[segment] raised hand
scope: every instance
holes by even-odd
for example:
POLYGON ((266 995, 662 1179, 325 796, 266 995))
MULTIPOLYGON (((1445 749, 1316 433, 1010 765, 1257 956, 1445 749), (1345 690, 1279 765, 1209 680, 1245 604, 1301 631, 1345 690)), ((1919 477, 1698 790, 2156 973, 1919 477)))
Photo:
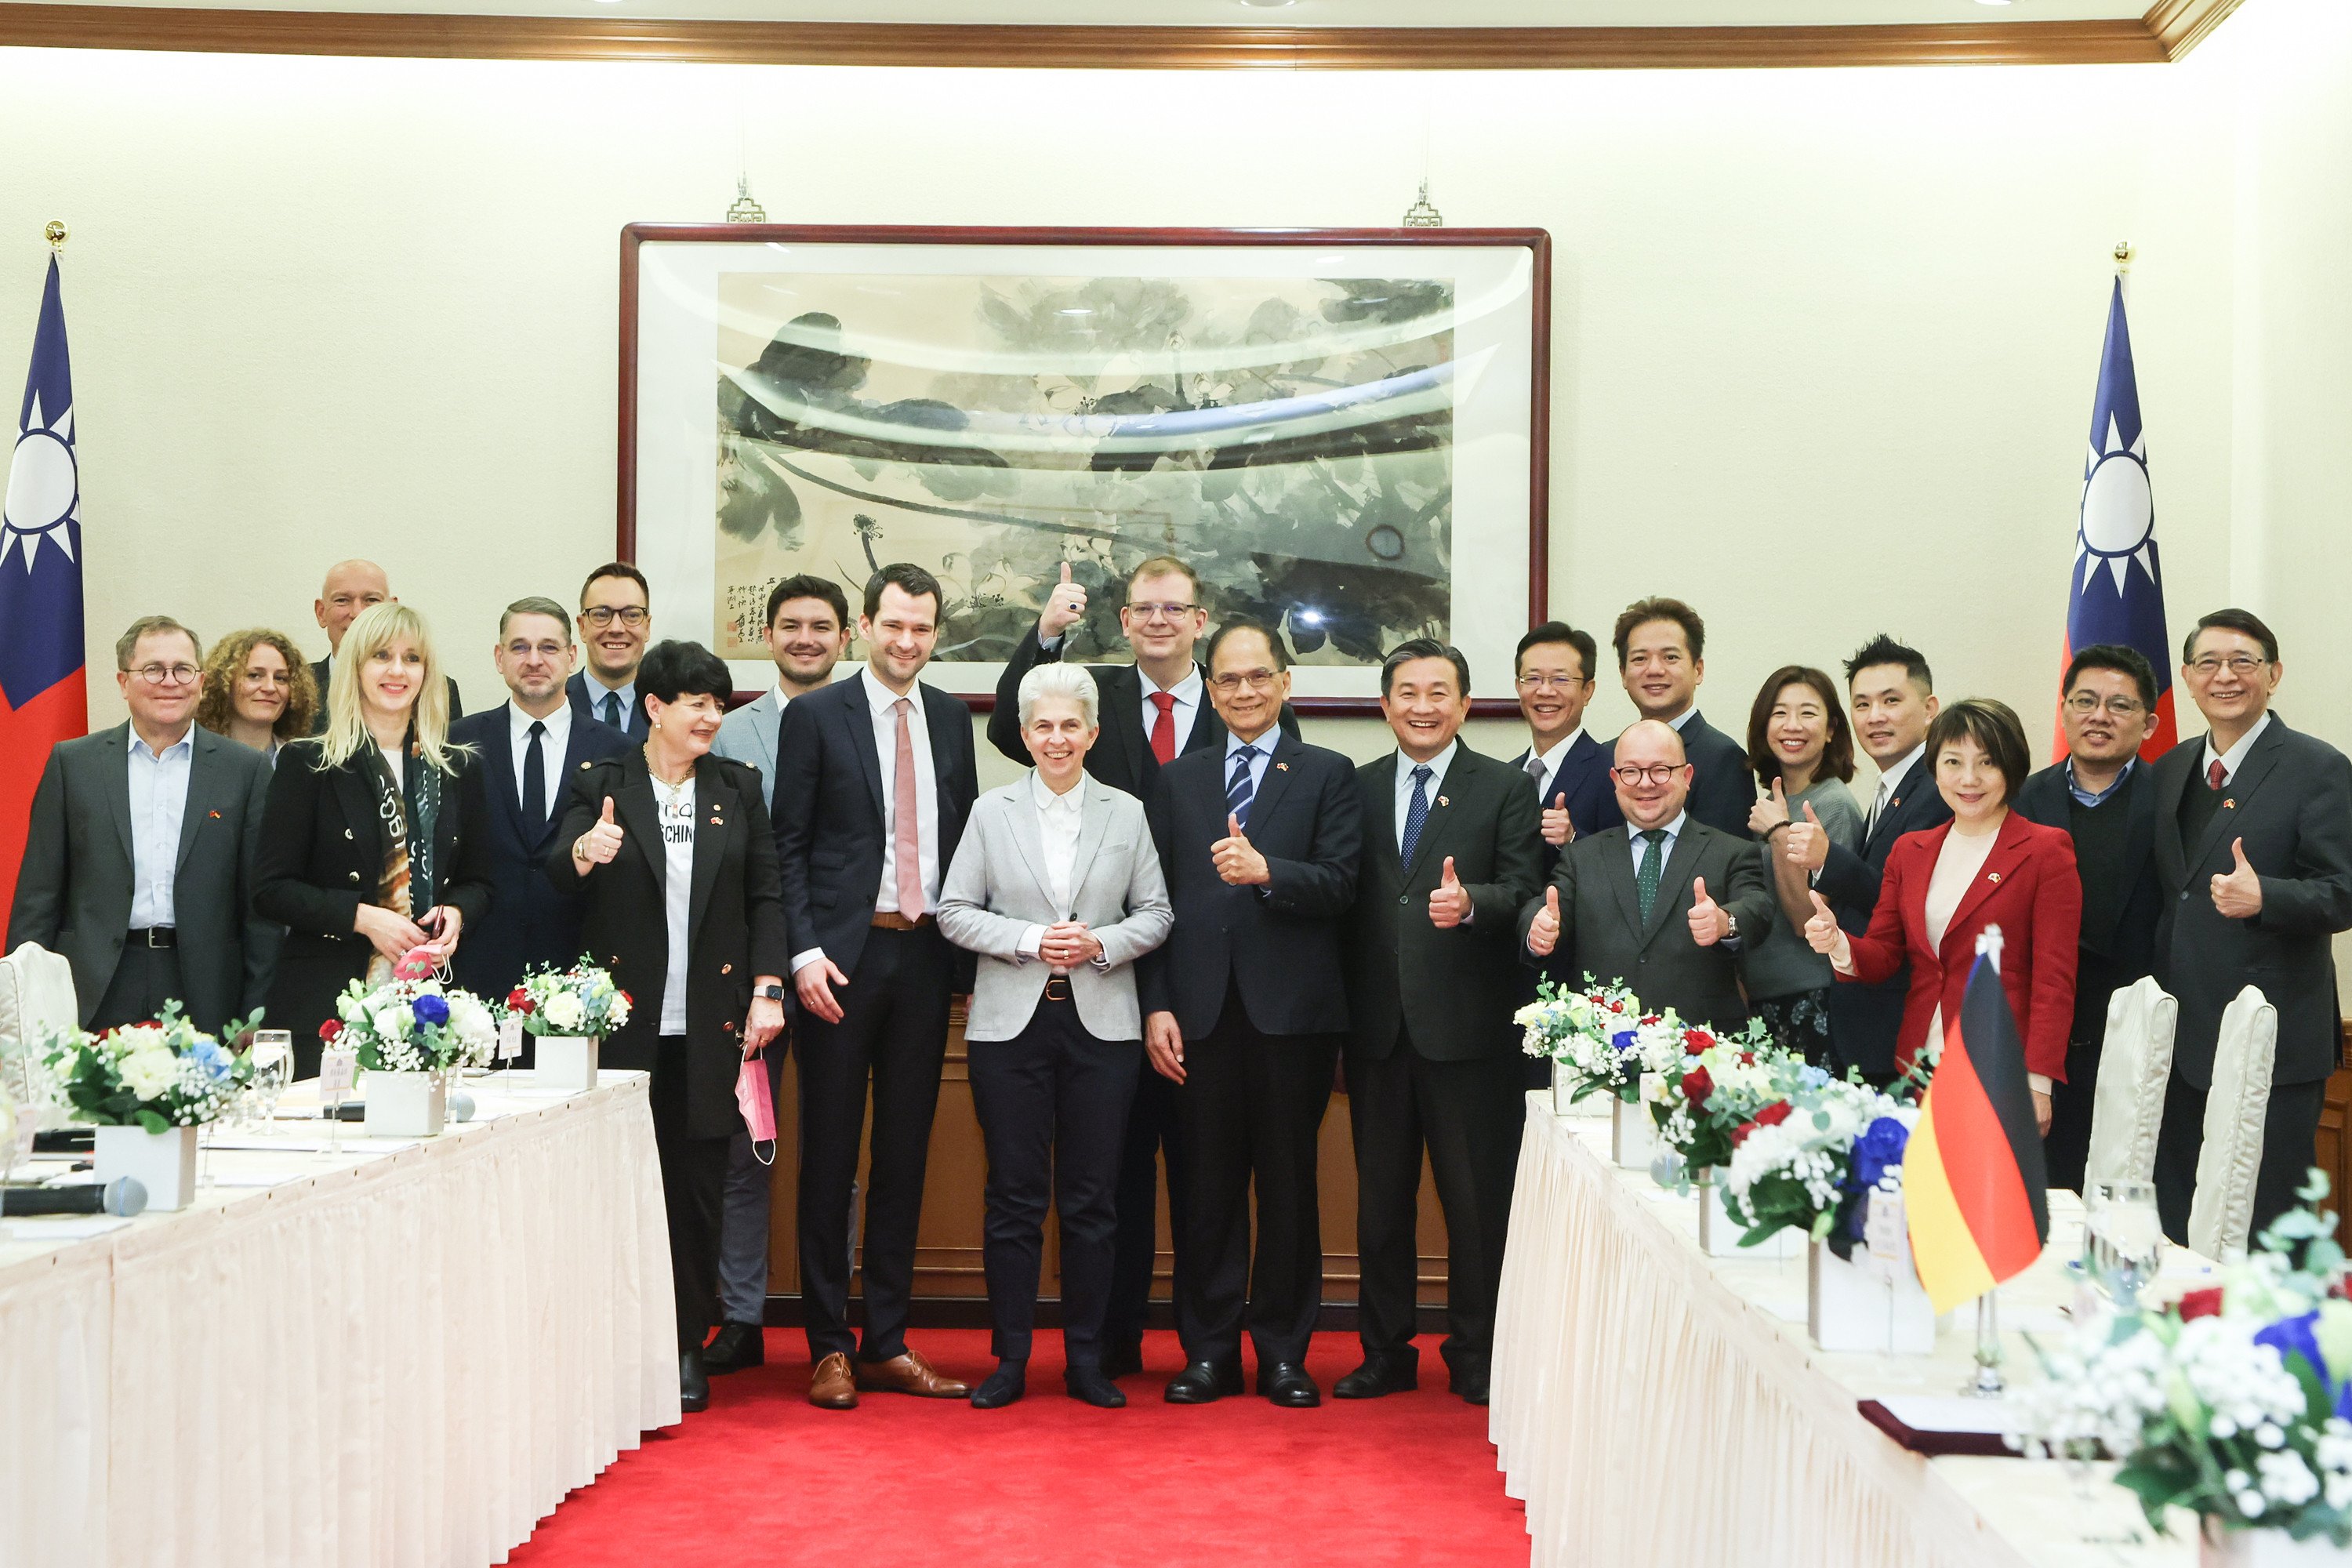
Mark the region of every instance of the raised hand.
POLYGON ((1243 832, 1236 815, 1228 814, 1228 837, 1212 845, 1213 860, 1222 879, 1232 885, 1262 885, 1270 881, 1270 869, 1264 857, 1255 850, 1243 832))
POLYGON ((1830 840, 1826 828, 1822 825, 1811 803, 1808 800, 1803 808, 1804 821, 1791 823, 1785 853, 1790 860, 1803 867, 1809 871, 1818 872, 1825 864, 1830 840))
POLYGON ((2259 915, 2263 907, 2263 895, 2260 878, 2245 857, 2242 837, 2232 840, 2233 868, 2228 874, 2213 876, 2210 880, 2210 894, 2216 910, 2226 918, 2245 919, 2259 915))
POLYGON ((1725 939, 1729 934, 1730 918, 1706 892, 1703 878, 1695 878, 1693 883, 1693 903, 1686 916, 1694 942, 1700 946, 1710 946, 1725 939))
POLYGON ((608 795, 604 799, 601 819, 575 841, 572 851, 575 860, 584 866, 610 863, 616 856, 625 839, 625 833, 614 819, 614 799, 608 795))
POLYGON ((1565 794, 1557 794, 1551 805, 1541 813, 1541 837, 1553 847, 1564 847, 1575 839, 1576 831, 1566 805, 1565 794))
POLYGON ((1790 821, 1782 782, 1779 777, 1771 782, 1769 796, 1759 798, 1751 806, 1748 821, 1749 832, 1760 840, 1766 838, 1774 828, 1790 821))
POLYGON ((1561 930, 1558 884, 1547 886, 1544 908, 1534 916, 1527 939, 1528 952, 1538 957, 1549 957, 1556 948, 1561 930))
POLYGON ((1832 909, 1818 892, 1811 892, 1810 896, 1814 911, 1802 929, 1809 945, 1818 953, 1832 957, 1843 937, 1832 909))
POLYGON ((1429 916, 1433 925, 1440 929, 1454 929, 1467 921, 1472 911, 1472 899, 1456 877, 1454 858, 1448 856, 1444 862, 1440 885, 1429 896, 1429 916))
POLYGON ((1087 589, 1073 581, 1070 563, 1066 561, 1061 563, 1059 581, 1052 590, 1038 622, 1037 633, 1040 642, 1050 642, 1061 637, 1069 627, 1084 617, 1087 602, 1087 589))

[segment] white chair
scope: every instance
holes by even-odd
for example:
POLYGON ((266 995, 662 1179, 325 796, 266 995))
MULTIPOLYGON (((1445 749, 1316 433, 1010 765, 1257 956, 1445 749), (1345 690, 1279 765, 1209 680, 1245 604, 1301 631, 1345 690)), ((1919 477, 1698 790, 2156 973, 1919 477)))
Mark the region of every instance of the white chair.
POLYGON ((44 1105, 47 1076, 32 1057, 51 1032, 75 1027, 80 1020, 71 966, 64 957, 28 942, 0 960, 0 1088, 19 1108, 28 1103, 42 1106, 37 1116, 53 1120, 60 1113, 58 1107, 44 1105))
POLYGON ((2225 1008, 2221 1024, 2188 1233, 2190 1248, 2207 1258, 2220 1259, 2244 1252, 2248 1246, 2256 1183, 2263 1152, 2264 1125, 2273 1071, 2277 1022, 2276 1012, 2258 989, 2249 985, 2225 1008))
POLYGON ((2095 1182, 2151 1182, 2173 1054, 2178 1002, 2149 976, 2111 994, 2096 1082, 2084 1179, 2085 1194, 2095 1182))

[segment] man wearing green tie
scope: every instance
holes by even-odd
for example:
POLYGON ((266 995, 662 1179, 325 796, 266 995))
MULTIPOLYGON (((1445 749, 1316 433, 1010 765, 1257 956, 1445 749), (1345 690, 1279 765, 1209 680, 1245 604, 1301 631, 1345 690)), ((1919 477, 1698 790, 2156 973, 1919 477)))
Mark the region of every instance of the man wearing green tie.
POLYGON ((587 657, 585 668, 571 676, 566 688, 573 711, 626 733, 632 740, 644 740, 650 731, 645 705, 636 685, 638 669, 650 641, 649 587, 642 572, 628 563, 615 562, 596 568, 582 585, 577 623, 587 657))

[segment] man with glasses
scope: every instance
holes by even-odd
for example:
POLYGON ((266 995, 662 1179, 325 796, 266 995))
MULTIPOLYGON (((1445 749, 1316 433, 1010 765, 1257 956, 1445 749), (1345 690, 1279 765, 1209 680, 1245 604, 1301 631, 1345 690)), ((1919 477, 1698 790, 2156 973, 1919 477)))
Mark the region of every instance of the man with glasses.
POLYGON ((2145 656, 2125 645, 2101 644, 2084 647, 2073 657, 2062 684, 2061 715, 2068 755, 2029 777, 2017 793, 2014 808, 2027 819, 2068 831, 2074 838, 2084 896, 2074 1005, 2064 1080, 2045 1088, 2053 1096, 2053 1113, 2043 1149, 2050 1185, 2079 1191, 2084 1180, 2095 1094, 2110 997, 2150 973, 2162 896, 2154 863, 2155 791, 2138 753, 2157 728, 2157 674, 2145 656))
POLYGON ((1582 720, 1595 690, 1596 643, 1590 634, 1553 620, 1536 626, 1522 637, 1514 654, 1517 701, 1530 733, 1530 745, 1512 763, 1534 780, 1541 812, 1540 824, 1545 875, 1550 874, 1561 848, 1577 834, 1622 825, 1612 784, 1610 753, 1587 733, 1582 720))
POLYGON ((111 730, 59 743, 51 751, 34 801, 8 934, 10 950, 28 941, 61 952, 71 964, 83 1026, 98 1031, 154 1017, 166 1000, 178 1000, 197 1027, 215 1032, 261 1005, 275 954, 268 928, 250 914, 251 872, 272 773, 265 754, 194 725, 201 690, 202 650, 194 634, 168 616, 140 618, 117 640, 118 686, 131 717, 111 730))
POLYGON ((2201 617, 2184 643, 2182 678, 2210 731, 2177 746, 2154 764, 2155 858, 2164 895, 2154 957, 2157 979, 2179 1002, 2172 1068, 2155 1163, 2158 1205, 2167 1235, 2185 1244, 2222 1011, 2245 985, 2255 986, 2276 1010, 2276 1045, 2252 1219, 2255 1233, 2292 1205, 2312 1159, 2326 1084, 2342 1048, 2332 937, 2352 927, 2352 761, 2328 743, 2288 728, 2269 706, 2284 672, 2275 635, 2248 611, 2223 608, 2201 617))
MULTIPOLYGON (((385 569, 372 561, 357 558, 340 562, 328 570, 314 606, 314 618, 330 637, 330 657, 314 662, 311 668, 319 697, 314 726, 315 732, 323 733, 328 724, 330 687, 334 650, 338 650, 346 630, 359 614, 376 604, 397 601, 390 590, 385 569)), ((451 720, 464 713, 457 684, 452 676, 446 678, 451 720)))
POLYGON ((1525 960, 1570 983, 1589 973, 1602 983, 1626 985, 1653 1011, 1671 1007, 1685 1020, 1727 1030, 1744 1026, 1748 1013, 1739 988, 1737 956, 1744 943, 1760 940, 1774 917, 1775 903, 1757 844, 1706 825, 1687 809, 1694 774, 1680 736, 1667 722, 1643 719, 1627 729, 1616 742, 1612 776, 1624 826, 1579 836, 1562 852, 1544 894, 1527 902, 1517 920, 1525 960))
POLYGON ((628 563, 615 562, 596 568, 583 584, 577 621, 589 655, 586 667, 571 677, 565 688, 573 710, 625 733, 630 739, 643 742, 650 732, 644 700, 636 686, 636 676, 650 639, 649 588, 643 572, 628 563))

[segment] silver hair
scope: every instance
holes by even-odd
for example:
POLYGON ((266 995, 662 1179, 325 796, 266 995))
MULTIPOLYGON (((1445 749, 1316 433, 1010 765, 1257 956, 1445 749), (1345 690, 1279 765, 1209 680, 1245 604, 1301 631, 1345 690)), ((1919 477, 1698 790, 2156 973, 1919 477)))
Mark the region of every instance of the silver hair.
POLYGON ((1031 721, 1034 705, 1039 699, 1055 697, 1076 700, 1086 724, 1090 730, 1097 726, 1099 700, 1097 683, 1085 668, 1068 663, 1041 664, 1030 669, 1021 681, 1017 698, 1019 724, 1025 729, 1031 721))

